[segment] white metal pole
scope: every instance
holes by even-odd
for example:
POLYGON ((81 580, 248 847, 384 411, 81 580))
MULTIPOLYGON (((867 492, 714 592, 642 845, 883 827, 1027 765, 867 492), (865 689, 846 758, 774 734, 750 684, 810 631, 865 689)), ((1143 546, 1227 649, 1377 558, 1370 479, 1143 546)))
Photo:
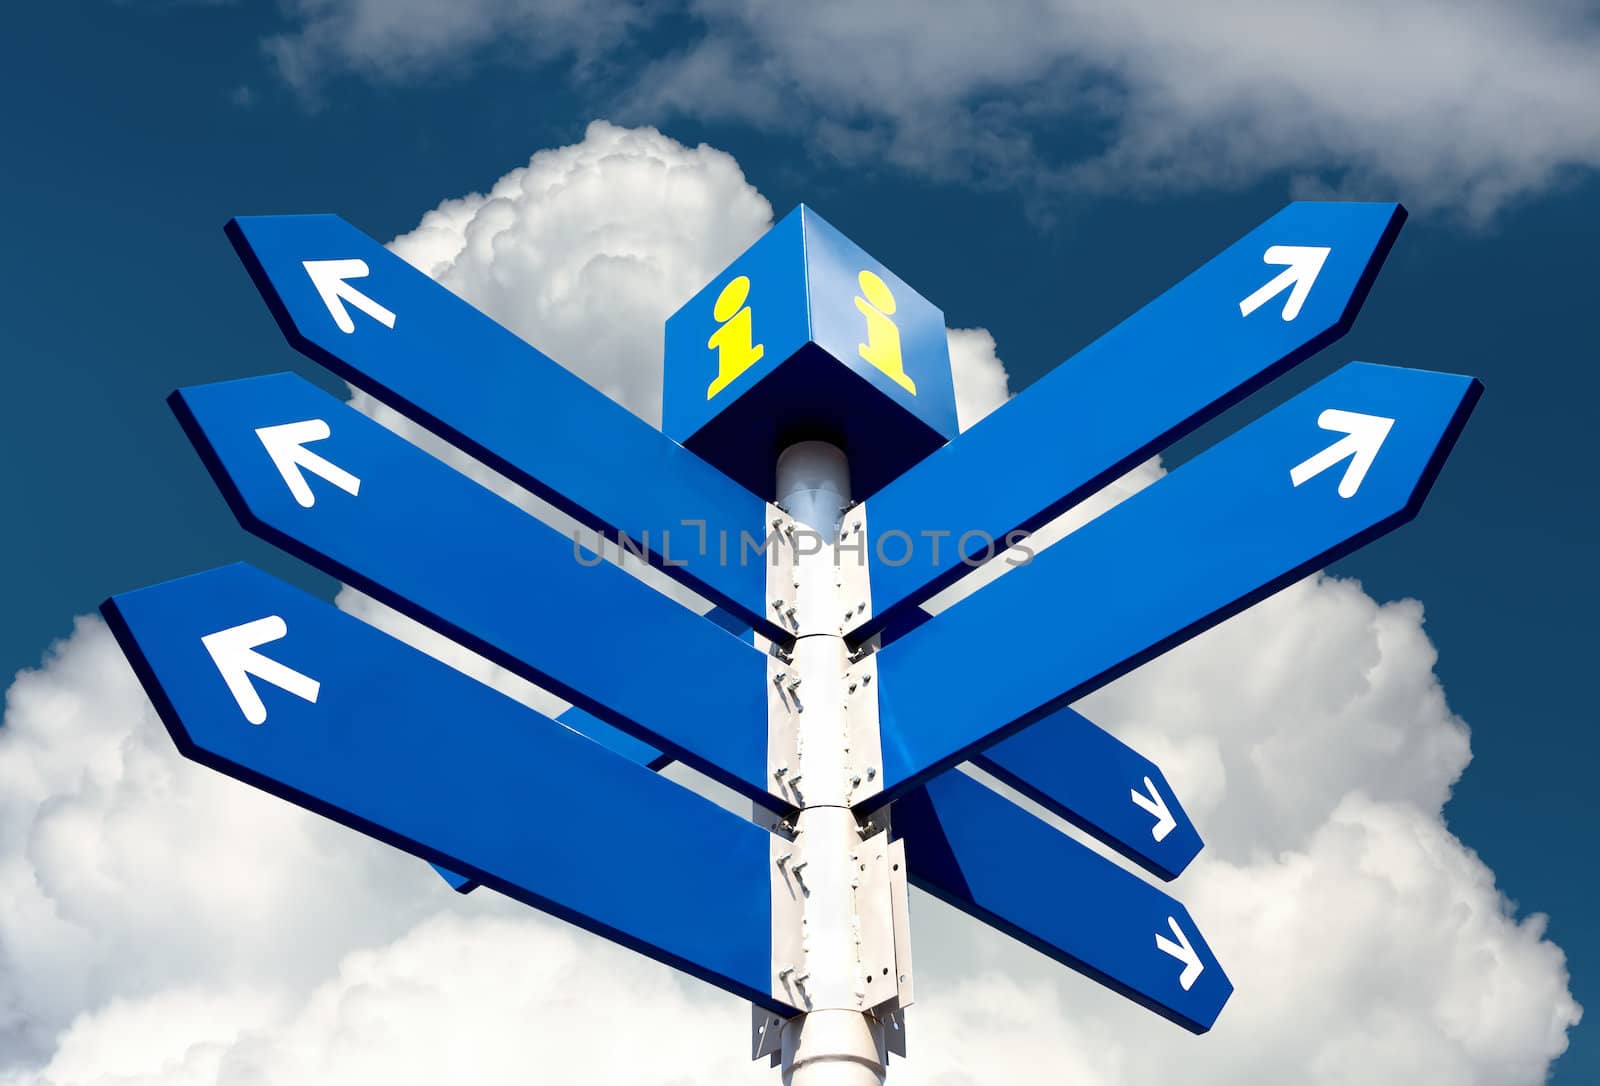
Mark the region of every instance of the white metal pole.
POLYGON ((797 541, 795 565, 796 603, 800 622, 792 662, 804 685, 806 709, 798 724, 804 779, 796 828, 804 857, 807 990, 819 994, 808 1011, 787 1022, 782 1037, 782 1080, 785 1086, 883 1086, 886 1060, 881 1025, 838 994, 858 988, 860 965, 854 895, 856 859, 862 840, 860 826, 852 812, 842 676, 849 663, 847 646, 837 626, 843 607, 836 567, 839 524, 850 499, 849 462, 840 448, 810 440, 786 448, 777 461, 777 500, 802 531, 816 534, 797 541))

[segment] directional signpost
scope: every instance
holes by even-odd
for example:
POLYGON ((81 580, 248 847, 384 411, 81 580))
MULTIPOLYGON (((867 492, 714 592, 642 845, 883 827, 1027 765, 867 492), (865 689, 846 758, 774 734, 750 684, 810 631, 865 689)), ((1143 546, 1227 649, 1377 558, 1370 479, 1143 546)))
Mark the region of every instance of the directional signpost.
POLYGON ((345 614, 245 565, 235 565, 115 597, 103 610, 182 752, 195 760, 418 855, 468 874, 497 890, 687 970, 782 1014, 794 1008, 770 992, 770 898, 767 875, 770 834, 345 614), (641 848, 640 827, 660 827, 641 848))
POLYGON ((940 535, 952 543, 922 561, 877 563, 871 570, 873 613, 855 624, 850 636, 857 641, 895 622, 916 622, 915 606, 992 554, 992 545, 1019 530, 1033 530, 1294 366, 1347 332, 1405 219, 1404 210, 1395 204, 1296 203, 1283 210, 962 435, 890 483, 871 503, 869 529, 880 539, 898 531, 916 539, 940 535))
POLYGON ((775 802, 765 789, 767 742, 760 730, 729 728, 726 721, 764 716, 766 658, 761 652, 668 599, 614 565, 577 554, 574 542, 301 378, 281 374, 181 390, 170 398, 173 408, 239 519, 249 530, 591 712, 758 800, 775 802), (625 646, 643 633, 652 638, 651 652, 626 652, 625 646))
POLYGON ((1201 838, 1158 766, 1069 708, 1060 709, 1009 739, 985 748, 973 760, 977 765, 1163 880, 1175 879, 1202 850, 1201 838))
POLYGON ((665 434, 645 424, 343 221, 326 215, 234 219, 226 231, 289 341, 311 358, 557 506, 590 530, 587 542, 560 533, 297 376, 281 374, 175 391, 170 404, 241 524, 254 533, 573 704, 553 721, 385 634, 247 566, 232 566, 109 599, 102 610, 184 755, 429 861, 460 891, 484 885, 736 993, 755 1007, 753 1049, 799 1086, 882 1084, 891 1053, 906 1055, 905 1010, 913 998, 907 885, 914 885, 1195 1033, 1211 1028, 1233 988, 1195 919, 1164 890, 1050 825, 959 767, 970 762, 1159 880, 1177 879, 1202 850, 1201 836, 1161 769, 1068 704, 1415 515, 1482 390, 1472 378, 1352 362, 933 618, 916 604, 1337 338, 1350 326, 1405 217, 1394 204, 1299 203, 1286 208, 967 433, 958 436, 942 313, 806 207, 796 210, 682 307, 666 326, 665 434), (603 559, 594 531, 631 549, 718 606, 699 616, 603 559), (756 803, 753 819, 729 813, 654 772, 677 759, 756 803))
POLYGON ((1233 989, 1184 907, 1164 893, 1033 817, 984 785, 952 772, 913 792, 895 805, 896 829, 905 839, 912 883, 1197 1033, 1210 1029, 1233 989))
POLYGON ((1087 693, 1414 516, 1482 388, 1469 377, 1352 363, 1106 513, 1035 558, 876 653, 881 680, 885 792, 888 796, 970 756, 996 739, 1087 693), (1003 629, 1008 650, 985 660, 979 673, 964 681, 949 681, 950 661, 1003 629), (1329 445, 1327 430, 1338 428, 1361 407, 1356 434, 1329 445), (1094 615, 1094 621, 1063 626, 1056 601, 1071 601, 1073 613, 1094 615))
POLYGON ((613 539, 624 534, 647 556, 714 600, 774 636, 784 632, 767 607, 760 565, 719 562, 716 550, 682 547, 677 555, 663 555, 663 537, 687 544, 702 524, 711 537, 765 536, 765 502, 693 455, 334 215, 238 217, 225 230, 288 340, 311 359, 613 539))

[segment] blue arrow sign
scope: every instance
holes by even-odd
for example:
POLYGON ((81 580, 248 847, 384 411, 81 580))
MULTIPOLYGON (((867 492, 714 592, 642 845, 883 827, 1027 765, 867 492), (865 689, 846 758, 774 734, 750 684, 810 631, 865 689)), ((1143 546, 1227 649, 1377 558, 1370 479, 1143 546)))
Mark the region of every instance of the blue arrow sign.
MULTIPOLYGON (((663 769, 672 762, 671 758, 573 705, 555 718, 557 722, 599 743, 614 753, 638 765, 657 771, 663 769)), ((480 884, 469 876, 462 875, 438 864, 434 864, 434 869, 453 889, 462 894, 471 893, 480 884)))
POLYGON ((872 614, 850 633, 857 641, 893 623, 920 621, 913 607, 1000 549, 1011 532, 1035 529, 1347 332, 1405 218, 1399 204, 1295 202, 966 432, 867 499, 867 529, 892 560, 875 562, 870 570, 872 614), (903 547, 896 534, 917 544, 912 560, 891 564, 903 547))
MULTIPOLYGON (((1176 878, 1203 848, 1203 841, 1159 766, 1071 709, 1062 709, 974 756, 974 762, 989 773, 1157 876, 1169 880, 1176 878)), ((637 763, 659 771, 672 759, 574 707, 556 719, 637 763)), ((442 868, 439 873, 460 893, 470 892, 477 884, 442 868)))
POLYGON ((1353 362, 1147 488, 877 653, 885 788, 877 803, 950 766, 1414 517, 1482 390, 1476 379, 1353 362), (982 646, 1004 646, 986 657, 975 682, 950 682, 951 661, 969 658, 982 646))
POLYGON ((779 803, 766 791, 765 654, 611 565, 579 553, 573 541, 295 375, 281 374, 179 390, 171 404, 242 524, 254 533, 762 803, 779 803))
POLYGON ((771 994, 770 834, 322 602, 318 601, 242 563, 114 597, 101 610, 184 756, 405 850, 785 1015, 795 1009, 771 994))
POLYGON ((1070 708, 1063 708, 979 753, 973 760, 978 766, 1159 877, 1173 880, 1203 848, 1202 840, 1159 767, 1070 708))
POLYGON ((226 224, 228 236, 290 343, 308 357, 592 527, 647 543, 648 559, 775 639, 789 639, 768 608, 763 564, 720 561, 722 539, 737 550, 745 533, 758 540, 766 535, 765 503, 335 215, 239 217, 226 224))
POLYGON ((905 842, 908 877, 915 885, 1198 1034, 1209 1029, 1232 993, 1232 986, 1186 910, 1177 901, 1048 826, 979 783, 959 773, 949 773, 904 795, 893 808, 894 831, 905 842))

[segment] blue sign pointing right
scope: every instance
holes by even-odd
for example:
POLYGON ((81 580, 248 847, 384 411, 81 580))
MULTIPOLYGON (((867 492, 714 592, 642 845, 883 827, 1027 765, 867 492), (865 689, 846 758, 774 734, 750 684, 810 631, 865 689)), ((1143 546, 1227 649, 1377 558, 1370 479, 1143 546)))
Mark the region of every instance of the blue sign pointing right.
POLYGON ((877 541, 899 534, 913 540, 947 541, 942 548, 918 543, 915 561, 875 563, 871 569, 871 613, 849 635, 858 641, 900 619, 919 621, 915 606, 989 556, 1015 531, 1035 529, 1347 332, 1405 219, 1403 207, 1390 203, 1304 202, 1293 203, 966 432, 867 499, 867 533, 877 541))
POLYGON ((973 760, 978 766, 1159 877, 1169 880, 1177 877, 1202 849, 1203 841, 1159 767, 1070 708, 1063 708, 979 753, 973 760))
POLYGON ((1093 690, 1414 516, 1482 391, 1470 377, 1353 363, 1241 430, 1004 576, 877 652, 884 772, 881 802, 1093 690), (969 657, 979 646, 994 646, 973 682, 950 682, 950 661, 969 657))
POLYGON ((906 847, 908 877, 918 887, 1195 1032, 1207 1031, 1234 990, 1188 912, 1177 901, 1032 816, 982 784, 953 771, 906 794, 893 808, 893 828, 906 847))

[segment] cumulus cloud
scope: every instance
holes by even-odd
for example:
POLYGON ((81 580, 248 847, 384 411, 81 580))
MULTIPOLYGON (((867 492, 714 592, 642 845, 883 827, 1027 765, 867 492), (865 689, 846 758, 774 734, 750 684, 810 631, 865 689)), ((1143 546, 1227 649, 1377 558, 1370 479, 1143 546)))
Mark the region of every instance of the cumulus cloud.
POLYGON ((969 428, 1008 400, 1010 395, 1008 374, 999 358, 993 336, 985 328, 970 329, 949 329, 947 333, 959 425, 962 430, 969 428))
POLYGON ((263 978, 278 984, 311 983, 351 947, 385 944, 413 925, 432 891, 414 863, 387 850, 368 848, 356 835, 176 758, 174 749, 110 635, 98 619, 81 619, 70 639, 53 649, 40 670, 20 674, 8 692, 0 745, 0 973, 0 1064, 47 1054, 59 1033, 85 1012, 193 991, 243 991, 256 1001, 263 978))
MULTIPOLYGON (((180 759, 99 620, 84 619, 42 665, 12 683, 0 732, 0 1076, 2 1086, 275 1086, 280 1083, 601 1082, 660 1084, 771 1082, 772 1071, 744 1059, 748 1018, 737 1000, 490 894, 452 895, 424 864, 180 759)), ((1518 915, 1481 861, 1445 827, 1442 807, 1470 758, 1467 728, 1444 699, 1418 603, 1377 604, 1353 582, 1315 575, 1085 700, 1083 710, 1162 763, 1209 845, 1175 887, 1238 987, 1213 1033, 1196 1039, 927 897, 913 897, 919 1004, 909 1012, 911 1059, 892 1069, 894 1083, 1225 1084, 1391 1082, 1494 1086, 1541 1083, 1577 1018, 1561 950, 1545 938, 1543 917, 1518 915)), ((743 243, 725 233, 652 228, 616 189, 660 211, 701 206, 695 195, 641 196, 646 184, 712 190, 758 230, 771 217, 732 161, 646 133, 596 126, 582 145, 549 153, 495 186, 503 195, 449 202, 395 247, 503 318, 546 303, 619 245, 646 276, 624 321, 656 321, 673 292, 692 290, 743 243), (556 202, 565 212, 560 243, 590 246, 570 263, 530 242, 556 202)), ((614 343, 646 343, 660 324, 565 346, 564 363, 644 405, 660 373, 629 374, 614 343)), ((951 332, 966 423, 1005 400, 1004 370, 987 332, 951 332)), ((552 712, 537 692, 347 592, 340 602, 510 693, 552 712)), ((1161 475, 1152 461, 1053 529, 1058 535, 1161 475)), ((572 295, 569 327, 580 329, 580 310, 616 296, 605 289, 572 295)), ((659 365, 659 347, 631 356, 642 370, 659 365)))
POLYGON ((1286 174, 1304 191, 1380 192, 1420 207, 1451 207, 1477 219, 1600 163, 1600 128, 1590 104, 1600 98, 1600 29, 1592 7, 1561 0, 1240 1, 1223 8, 1172 1, 1109 5, 1088 0, 1028 0, 997 20, 985 6, 955 2, 753 4, 740 0, 692 0, 671 28, 680 37, 662 53, 660 14, 629 3, 580 5, 595 31, 581 31, 568 0, 297 0, 295 26, 270 43, 287 76, 303 85, 340 70, 396 79, 438 69, 492 42, 517 41, 535 58, 569 54, 590 40, 574 71, 600 104, 651 121, 666 112, 742 121, 791 132, 855 166, 890 163, 922 175, 1039 191, 1146 191, 1245 186, 1286 174), (592 54, 608 48, 655 55, 638 77, 590 78, 592 54))
MULTIPOLYGON (((577 144, 536 153, 527 165, 500 178, 487 193, 447 200, 425 215, 417 228, 392 240, 391 250, 652 424, 660 424, 664 324, 665 320, 773 224, 774 208, 747 180, 733 156, 709 146, 686 147, 651 128, 625 128, 596 120, 577 144)), ((991 333, 981 328, 948 331, 961 426, 970 426, 1009 397, 1007 377, 991 333)))
POLYGON ((747 181, 732 156, 704 145, 689 149, 651 129, 626 129, 595 121, 579 144, 537 153, 527 165, 502 177, 488 192, 445 201, 390 246, 401 256, 652 423, 660 419, 662 328, 666 318, 772 225, 773 208, 747 181))

